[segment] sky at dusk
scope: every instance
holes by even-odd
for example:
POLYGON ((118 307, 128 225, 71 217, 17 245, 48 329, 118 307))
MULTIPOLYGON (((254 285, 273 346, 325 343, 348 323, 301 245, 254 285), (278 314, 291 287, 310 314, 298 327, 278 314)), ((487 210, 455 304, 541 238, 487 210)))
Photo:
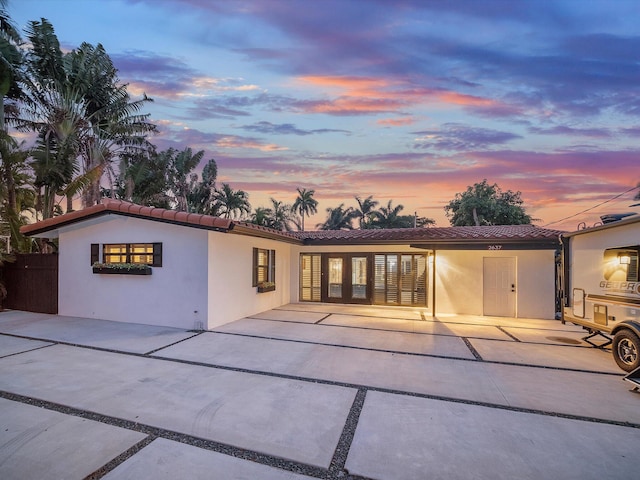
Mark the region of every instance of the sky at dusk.
POLYGON ((160 131, 150 140, 160 148, 203 150, 218 163, 218 181, 249 192, 252 207, 268 206, 270 196, 292 204, 298 187, 315 189, 319 213, 306 224, 322 223, 327 207, 356 206, 354 195, 405 205, 404 213, 434 218, 439 226, 449 226, 443 207, 468 186, 486 179, 506 190, 519 191, 536 225, 574 231, 581 221, 592 226, 603 213, 640 211, 631 206, 640 177, 640 1, 636 0, 253 0, 8 0, 8 12, 21 31, 29 20, 49 19, 65 51, 76 48, 84 41, 104 46, 135 99, 144 92, 155 100, 146 107, 160 131))

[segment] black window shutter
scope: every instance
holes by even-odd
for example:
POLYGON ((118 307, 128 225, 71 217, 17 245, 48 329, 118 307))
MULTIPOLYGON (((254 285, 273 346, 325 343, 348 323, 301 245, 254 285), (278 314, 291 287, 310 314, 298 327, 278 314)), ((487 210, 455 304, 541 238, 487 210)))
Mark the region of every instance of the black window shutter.
POLYGON ((257 248, 253 248, 253 257, 252 286, 257 286, 258 282, 258 250, 257 248))
POLYGON ((91 263, 92 265, 100 261, 99 256, 99 244, 91 244, 91 263))
POLYGON ((162 248, 162 243, 153 243, 153 259, 152 266, 157 267, 162 267, 162 257, 163 253, 162 248))
POLYGON ((269 270, 269 281, 271 282, 275 282, 275 267, 276 263, 275 259, 276 251, 274 250, 270 250, 269 270))

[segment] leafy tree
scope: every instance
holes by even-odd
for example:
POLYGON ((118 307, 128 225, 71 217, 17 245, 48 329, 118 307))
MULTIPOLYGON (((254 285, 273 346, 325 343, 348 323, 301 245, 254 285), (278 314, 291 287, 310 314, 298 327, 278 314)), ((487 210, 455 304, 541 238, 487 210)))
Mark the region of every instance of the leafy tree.
POLYGON ((217 215, 217 208, 215 200, 215 184, 217 177, 217 165, 214 159, 210 159, 204 166, 200 180, 195 172, 191 174, 188 190, 186 195, 187 205, 188 212, 213 215, 217 215))
POLYGON ((400 213, 405 207, 400 204, 396 206, 393 205, 393 200, 389 200, 386 206, 381 207, 371 213, 370 220, 364 224, 363 228, 370 229, 415 228, 427 227, 435 224, 435 220, 425 217, 419 217, 416 215, 401 215, 400 213))
POLYGON ((22 61, 22 53, 20 49, 21 41, 20 34, 13 24, 6 10, 7 0, 0 0, 0 131, 6 131, 5 120, 5 97, 16 100, 20 95, 20 90, 18 81, 20 77, 20 68, 22 61))
POLYGON ((24 149, 24 142, 19 144, 10 136, 0 130, 0 227, 6 227, 6 231, 0 231, 4 235, 10 235, 11 249, 15 251, 30 251, 31 242, 20 233, 19 227, 27 223, 27 213, 32 212, 35 205, 35 193, 32 187, 33 178, 31 177, 27 162, 28 151, 24 149))
POLYGON ((444 208, 452 226, 508 225, 531 224, 532 218, 526 214, 521 197, 521 192, 502 191, 497 184, 489 185, 486 179, 481 182, 468 187, 465 192, 456 194, 455 198, 444 208))
POLYGON ((271 209, 270 207, 272 218, 271 217, 272 223, 271 227, 280 231, 291 231, 292 229, 291 224, 293 220, 292 210, 292 206, 276 200, 274 198, 270 198, 271 204, 271 209))
POLYGON ((168 175, 170 156, 163 152, 158 153, 154 151, 147 153, 139 153, 131 155, 122 155, 120 158, 119 171, 114 190, 103 190, 103 196, 108 196, 132 202, 137 204, 162 208, 171 208, 171 198, 169 194, 168 175))
MULTIPOLYGON (((408 228, 401 219, 400 213, 404 208, 404 206, 400 204, 393 206, 393 201, 389 200, 386 206, 381 207, 372 213, 372 220, 367 224, 366 228, 384 229, 397 228, 408 228)), ((412 222, 411 226, 413 226, 412 222)))
POLYGON ((83 191, 84 206, 92 205, 100 198, 99 183, 105 173, 113 186, 116 177, 112 164, 117 156, 131 154, 139 149, 151 149, 145 135, 155 130, 155 126, 147 121, 148 115, 138 114, 144 103, 151 100, 145 96, 136 102, 131 100, 124 85, 119 83, 114 66, 101 45, 95 47, 86 43, 69 53, 63 54, 51 23, 43 19, 39 22, 30 22, 26 31, 30 46, 25 58, 25 73, 22 77, 22 90, 21 113, 16 122, 19 129, 38 132, 38 138, 34 156, 34 172, 42 201, 39 206, 44 218, 53 216, 56 195, 67 195, 67 210, 71 210, 73 196, 83 191))
POLYGON ((197 167, 204 155, 204 151, 200 151, 194 154, 190 148, 186 148, 179 152, 172 149, 167 150, 166 153, 170 159, 168 165, 168 186, 173 194, 173 199, 176 206, 176 210, 185 212, 188 211, 188 203, 187 198, 190 192, 190 187, 195 186, 197 178, 193 179, 190 178, 193 170, 197 167))
POLYGON ((222 188, 216 190, 216 202, 219 206, 219 212, 223 218, 242 218, 245 214, 249 214, 251 211, 251 207, 248 198, 248 194, 241 190, 233 190, 228 183, 223 183, 222 188))
POLYGON ((373 200, 373 196, 369 196, 362 200, 358 195, 355 198, 358 204, 358 208, 354 211, 355 215, 359 218, 359 228, 366 228, 368 224, 370 224, 374 216, 375 208, 380 202, 373 200))
POLYGON ((261 207, 257 207, 251 215, 250 222, 254 224, 266 227, 273 228, 273 213, 271 209, 261 207))
POLYGON ((316 190, 309 190, 305 189, 297 188, 298 195, 292 207, 293 211, 301 215, 301 230, 304 231, 304 217, 313 214, 317 213, 317 209, 318 201, 313 198, 316 190))
POLYGON ((357 215, 352 207, 344 208, 344 204, 340 204, 337 208, 327 208, 326 210, 328 214, 327 218, 325 222, 317 225, 320 230, 342 230, 346 229, 349 230, 353 229, 352 220, 357 215))

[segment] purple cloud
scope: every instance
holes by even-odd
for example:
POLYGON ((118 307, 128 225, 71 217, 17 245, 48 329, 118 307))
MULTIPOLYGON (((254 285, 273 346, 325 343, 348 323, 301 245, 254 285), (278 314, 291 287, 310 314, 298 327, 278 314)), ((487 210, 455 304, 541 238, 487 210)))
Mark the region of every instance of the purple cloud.
POLYGON ((290 123, 280 124, 275 124, 266 121, 262 121, 251 125, 246 125, 238 128, 248 131, 264 134, 293 135, 303 136, 328 133, 339 133, 350 134, 348 130, 330 129, 325 128, 321 129, 302 130, 290 123))
POLYGON ((609 138, 613 136, 610 130, 606 128, 575 128, 564 125, 560 125, 554 127, 548 128, 532 127, 529 129, 532 133, 548 135, 559 135, 571 137, 572 136, 578 136, 594 138, 609 138))
POLYGON ((463 125, 454 123, 447 123, 442 125, 440 129, 418 131, 412 133, 421 136, 413 143, 415 148, 457 151, 483 150, 495 145, 501 145, 513 140, 521 138, 521 136, 513 133, 463 125))

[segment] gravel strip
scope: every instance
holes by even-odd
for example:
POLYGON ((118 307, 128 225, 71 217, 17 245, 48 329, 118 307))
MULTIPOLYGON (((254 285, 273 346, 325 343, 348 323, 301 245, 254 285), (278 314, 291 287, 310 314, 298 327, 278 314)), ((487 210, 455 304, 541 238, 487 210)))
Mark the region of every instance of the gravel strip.
POLYGON ((344 468, 347 458, 355 433, 359 419, 365 400, 367 390, 361 388, 358 391, 346 420, 344 427, 329 468, 327 479, 342 479, 347 478, 347 473, 344 468))

